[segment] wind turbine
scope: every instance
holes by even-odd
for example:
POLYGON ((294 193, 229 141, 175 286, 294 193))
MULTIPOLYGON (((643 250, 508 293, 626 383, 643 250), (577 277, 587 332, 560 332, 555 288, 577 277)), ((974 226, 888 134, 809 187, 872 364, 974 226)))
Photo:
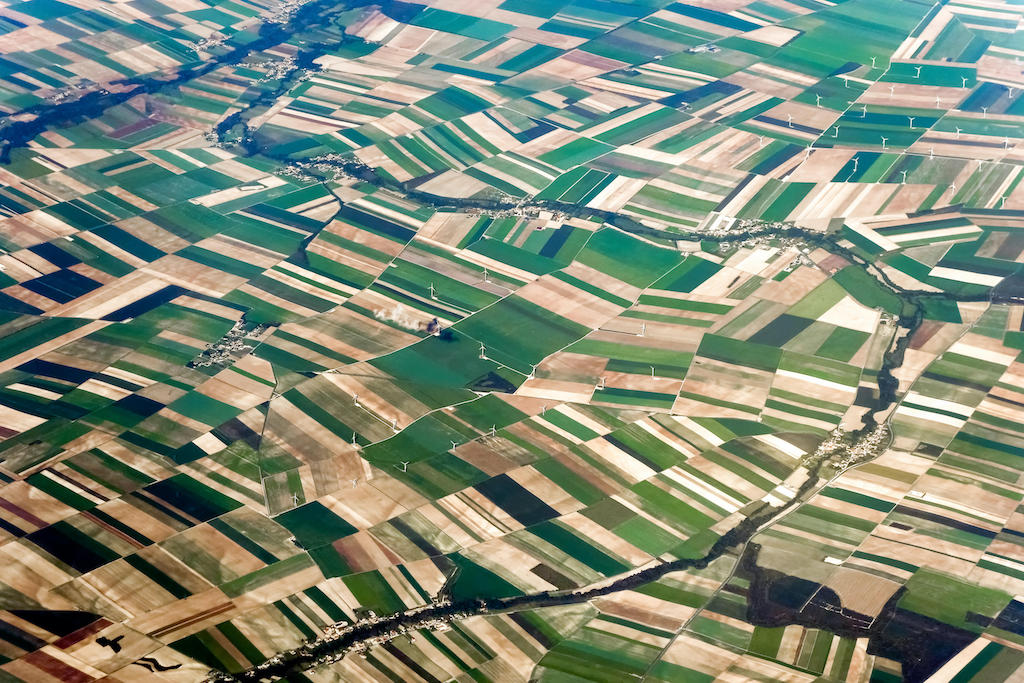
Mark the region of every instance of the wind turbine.
POLYGON ((906 169, 901 171, 902 177, 901 184, 905 184, 906 182, 907 173, 906 169))
POLYGON ((838 138, 839 126, 834 126, 834 133, 832 137, 834 138, 838 138))
POLYGON ((787 123, 788 127, 792 128, 792 118, 793 118, 791 114, 787 115, 787 123))
POLYGON ((606 379, 603 375, 598 379, 597 389, 602 390, 606 389, 606 379))
POLYGON ((409 461, 404 461, 395 466, 398 468, 403 472, 406 472, 409 464, 409 461))
POLYGON ((886 148, 886 143, 888 138, 881 136, 882 144, 882 149, 885 150, 886 148))
POLYGON ((437 298, 435 293, 435 289, 433 283, 430 283, 429 288, 430 299, 436 300, 437 298))
POLYGON ((922 70, 922 66, 917 66, 915 67, 916 71, 914 78, 920 78, 921 70, 922 70))
POLYGON ((821 98, 820 94, 817 94, 815 95, 816 99, 816 107, 820 108, 820 102, 821 98))
POLYGON ((916 117, 912 116, 908 116, 909 122, 909 128, 913 129, 913 123, 916 117))

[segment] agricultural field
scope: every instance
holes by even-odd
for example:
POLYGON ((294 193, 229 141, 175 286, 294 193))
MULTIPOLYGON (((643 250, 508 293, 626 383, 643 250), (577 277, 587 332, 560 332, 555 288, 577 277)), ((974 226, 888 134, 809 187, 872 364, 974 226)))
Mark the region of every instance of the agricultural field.
POLYGON ((0 0, 0 683, 74 681, 524 682, 1011 681, 1024 677, 1024 73, 1024 13, 1016 3, 912 0, 627 0, 365 1, 361 0, 0 0))

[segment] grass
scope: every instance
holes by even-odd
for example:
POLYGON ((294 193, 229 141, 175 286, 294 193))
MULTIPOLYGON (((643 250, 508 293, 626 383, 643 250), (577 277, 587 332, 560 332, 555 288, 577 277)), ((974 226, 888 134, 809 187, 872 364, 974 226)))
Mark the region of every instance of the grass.
POLYGON ((918 613, 957 627, 980 633, 984 627, 969 618, 970 613, 994 618, 1011 600, 1013 596, 1003 591, 976 585, 950 575, 926 568, 917 571, 907 583, 907 593, 899 600, 898 607, 918 613))
POLYGON ((897 315, 901 314, 903 307, 901 300, 894 294, 886 289, 873 277, 857 266, 848 266, 835 274, 833 279, 855 299, 862 304, 870 308, 880 308, 887 312, 897 315))

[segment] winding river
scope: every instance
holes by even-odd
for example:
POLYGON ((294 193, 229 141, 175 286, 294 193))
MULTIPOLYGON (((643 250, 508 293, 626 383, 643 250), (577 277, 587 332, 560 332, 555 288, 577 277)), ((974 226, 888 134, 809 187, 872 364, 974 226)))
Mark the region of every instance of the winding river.
MULTIPOLYGON (((211 679, 220 682, 273 680, 339 659, 356 648, 371 641, 382 641, 412 630, 435 627, 440 623, 480 615, 582 603, 620 591, 633 589, 660 579, 673 572, 703 568, 731 550, 745 546, 753 536, 811 497, 827 482, 819 474, 826 461, 821 461, 794 497, 779 507, 760 504, 735 526, 720 537, 701 558, 682 558, 636 571, 597 587, 562 591, 549 591, 513 597, 443 602, 357 623, 340 630, 336 635, 312 641, 299 648, 281 653, 264 664, 236 673, 215 673, 211 679)), ((922 299, 942 294, 899 289, 880 278, 880 283, 905 303, 905 312, 896 323, 904 334, 896 334, 877 375, 878 389, 860 430, 853 435, 855 439, 863 438, 878 425, 877 415, 889 409, 896 400, 898 387, 893 371, 901 366, 906 348, 923 319, 922 299)), ((870 271, 872 267, 828 236, 789 227, 783 229, 759 228, 716 240, 723 242, 775 235, 801 238, 827 249, 870 271)), ((647 236, 673 240, 709 240, 706 235, 668 233, 652 234, 650 229, 643 228, 647 236)), ((607 216, 609 223, 616 224, 616 216, 607 216)), ((953 295, 941 295, 956 300, 953 295)))

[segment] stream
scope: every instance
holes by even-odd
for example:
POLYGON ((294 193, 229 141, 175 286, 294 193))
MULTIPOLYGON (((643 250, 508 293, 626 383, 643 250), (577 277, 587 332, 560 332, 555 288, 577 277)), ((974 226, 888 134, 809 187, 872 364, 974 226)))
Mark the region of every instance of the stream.
MULTIPOLYGON (((762 503, 745 518, 719 538, 704 555, 698 558, 682 558, 636 571, 599 587, 559 591, 549 591, 513 597, 442 602, 383 617, 365 620, 341 629, 333 636, 311 641, 299 648, 281 653, 262 664, 234 674, 216 672, 210 680, 219 682, 276 680, 307 669, 335 661, 369 641, 382 641, 419 628, 433 628, 445 622, 481 615, 582 603, 620 591, 633 589, 657 580, 673 572, 704 568, 730 550, 746 546, 753 536, 811 496, 825 483, 817 471, 813 471, 793 498, 775 508, 762 503)), ((864 426, 853 434, 855 438, 866 435, 878 425, 877 415, 891 407, 896 400, 899 384, 892 372, 902 365, 904 354, 914 333, 923 321, 923 308, 920 299, 936 293, 901 290, 882 281, 885 287, 898 295, 906 307, 897 324, 904 334, 895 334, 877 375, 878 391, 864 419, 864 426)), ((783 232, 788 236, 811 236, 816 244, 832 246, 854 263, 867 267, 861 260, 820 233, 808 233, 798 228, 786 228, 783 232)), ((767 235, 766 231, 752 230, 741 236, 730 236, 722 242, 767 235)), ((710 239, 706 236, 669 234, 674 239, 710 239)))

